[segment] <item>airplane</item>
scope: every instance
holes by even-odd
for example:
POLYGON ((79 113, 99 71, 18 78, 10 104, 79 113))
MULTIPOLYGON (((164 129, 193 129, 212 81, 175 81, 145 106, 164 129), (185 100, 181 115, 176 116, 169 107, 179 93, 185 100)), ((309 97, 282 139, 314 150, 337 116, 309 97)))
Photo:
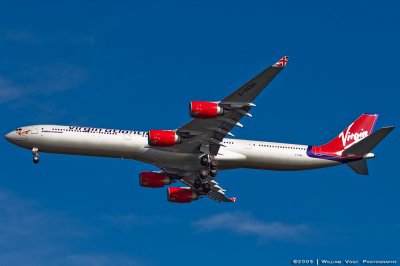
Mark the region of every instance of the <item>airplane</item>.
POLYGON ((193 119, 188 123, 175 130, 167 130, 153 129, 146 132, 141 131, 72 126, 48 125, 36 125, 21 127, 5 135, 6 140, 18 146, 32 151, 34 164, 39 162, 39 152, 130 159, 154 165, 162 171, 144 171, 139 173, 139 184, 144 187, 157 188, 179 181, 186 185, 185 187, 168 187, 167 198, 170 202, 187 203, 207 196, 217 202, 235 202, 235 197, 227 197, 223 188, 217 183, 216 178, 218 170, 245 168, 288 171, 314 169, 345 164, 358 174, 367 175, 368 171, 366 160, 376 156, 370 151, 393 130, 393 126, 380 128, 373 133, 373 129, 379 114, 364 113, 327 144, 316 146, 234 139, 231 130, 235 127, 244 127, 239 121, 245 116, 252 117, 249 111, 255 106, 254 101, 263 90, 287 64, 289 58, 285 56, 222 100, 216 102, 190 101, 189 112, 193 119))

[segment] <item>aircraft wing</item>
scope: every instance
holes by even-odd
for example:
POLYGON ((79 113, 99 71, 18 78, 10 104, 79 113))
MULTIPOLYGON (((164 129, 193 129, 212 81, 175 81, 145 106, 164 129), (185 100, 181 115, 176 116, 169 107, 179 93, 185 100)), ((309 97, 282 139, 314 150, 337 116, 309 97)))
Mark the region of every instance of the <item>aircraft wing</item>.
MULTIPOLYGON (((169 147, 153 147, 155 148, 182 153, 206 154, 214 156, 218 154, 220 147, 224 146, 222 142, 226 135, 234 136, 230 132, 234 126, 243 127, 239 122, 243 116, 247 116, 252 117, 249 113, 250 109, 254 106, 253 101, 286 65, 289 57, 285 56, 274 64, 266 69, 235 91, 222 100, 218 102, 218 106, 223 108, 223 114, 215 118, 201 119, 194 119, 176 130, 176 134, 180 136, 181 141, 179 144, 169 147)), ((202 180, 203 186, 195 188, 195 180, 200 178, 197 169, 186 170, 180 169, 172 169, 165 165, 159 165, 165 172, 179 177, 179 180, 188 186, 201 197, 206 196, 218 202, 234 202, 236 198, 228 198, 225 194, 225 190, 221 188, 214 178, 207 177, 202 180), (204 184, 210 185, 209 190, 204 191, 204 184)), ((198 166, 203 167, 199 162, 198 166)))
POLYGON ((255 77, 228 96, 219 102, 219 106, 224 107, 224 114, 216 118, 208 119, 193 119, 188 123, 177 129, 177 134, 182 137, 182 143, 174 146, 162 149, 172 150, 178 152, 182 152, 193 153, 202 151, 202 147, 207 149, 208 154, 217 155, 220 146, 224 146, 221 142, 226 135, 234 136, 230 132, 234 126, 244 127, 238 121, 244 116, 252 117, 249 113, 250 109, 254 106, 253 101, 286 65, 289 57, 285 56, 277 62, 260 73, 255 77))

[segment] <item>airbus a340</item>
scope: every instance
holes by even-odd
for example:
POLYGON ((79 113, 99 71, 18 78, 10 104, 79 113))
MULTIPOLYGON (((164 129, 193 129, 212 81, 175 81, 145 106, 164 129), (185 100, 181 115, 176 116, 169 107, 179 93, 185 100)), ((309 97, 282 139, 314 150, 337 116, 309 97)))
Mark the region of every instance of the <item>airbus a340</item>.
POLYGON ((170 187, 167 191, 167 197, 170 202, 187 203, 206 196, 218 202, 234 202, 236 198, 229 198, 216 181, 217 171, 241 168, 250 168, 272 170, 305 170, 345 164, 358 174, 368 175, 366 160, 375 157, 370 151, 395 127, 384 127, 372 132, 378 115, 364 113, 327 144, 315 146, 233 139, 231 131, 235 126, 242 127, 239 122, 243 116, 251 117, 250 110, 255 106, 254 101, 262 91, 287 64, 289 58, 285 56, 238 89, 220 101, 215 102, 191 101, 189 110, 192 120, 176 130, 149 130, 148 132, 73 126, 45 125, 35 125, 18 128, 4 136, 9 142, 32 151, 34 164, 39 162, 39 152, 119 158, 137 160, 157 166, 162 171, 156 172, 140 172, 139 177, 140 185, 153 188, 162 187, 177 181, 184 183, 187 187, 170 187))

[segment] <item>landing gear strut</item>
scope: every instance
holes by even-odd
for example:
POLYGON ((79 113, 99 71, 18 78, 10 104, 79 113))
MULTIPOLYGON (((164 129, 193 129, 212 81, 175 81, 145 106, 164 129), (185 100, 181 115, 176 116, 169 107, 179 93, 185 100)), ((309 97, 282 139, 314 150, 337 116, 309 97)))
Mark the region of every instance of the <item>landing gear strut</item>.
POLYGON ((35 164, 39 163, 39 152, 38 148, 33 148, 32 151, 33 157, 33 161, 35 164))

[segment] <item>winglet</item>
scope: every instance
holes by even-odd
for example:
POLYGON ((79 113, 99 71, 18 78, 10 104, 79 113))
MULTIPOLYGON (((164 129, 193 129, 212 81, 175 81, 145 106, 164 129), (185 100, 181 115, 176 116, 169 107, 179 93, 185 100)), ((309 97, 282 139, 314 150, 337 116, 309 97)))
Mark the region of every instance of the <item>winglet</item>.
POLYGON ((285 56, 282 58, 273 65, 272 67, 283 68, 285 67, 287 63, 289 58, 288 56, 285 56))
POLYGON ((230 197, 231 202, 233 202, 233 204, 236 200, 236 197, 232 197, 231 199, 230 197))

